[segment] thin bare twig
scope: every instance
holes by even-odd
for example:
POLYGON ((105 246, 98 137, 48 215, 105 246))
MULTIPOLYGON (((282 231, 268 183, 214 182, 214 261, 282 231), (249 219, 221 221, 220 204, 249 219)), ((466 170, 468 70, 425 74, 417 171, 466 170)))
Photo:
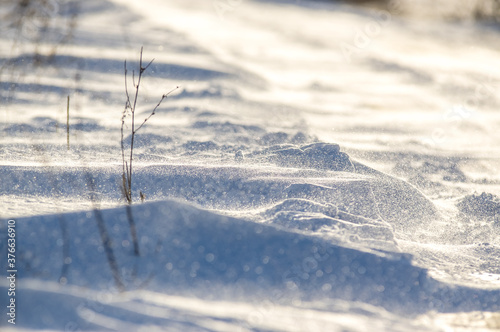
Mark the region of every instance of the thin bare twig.
MULTIPOLYGON (((141 47, 140 56, 139 68, 140 68, 139 72, 138 81, 137 83, 133 106, 131 108, 131 131, 132 133, 130 145, 130 153, 128 178, 128 188, 131 196, 132 190, 132 173, 133 155, 133 151, 135 135, 135 113, 139 91, 141 79, 144 72, 142 64, 143 62, 143 47, 141 47)), ((131 204, 132 200, 128 203, 131 204)), ((150 62, 148 66, 152 63, 150 62)))
POLYGON ((70 97, 68 94, 67 99, 67 149, 69 152, 70 148, 70 128, 69 124, 70 118, 70 97))
MULTIPOLYGON (((126 60, 124 63, 125 86, 126 100, 121 120, 121 143, 122 165, 122 189, 124 197, 128 203, 127 208, 127 213, 132 239, 134 246, 134 251, 135 255, 139 256, 139 247, 137 237, 137 233, 131 207, 130 207, 133 201, 132 194, 133 159, 135 135, 154 114, 165 98, 166 98, 174 91, 179 88, 178 86, 162 96, 160 100, 154 108, 152 112, 136 129, 135 124, 135 114, 142 77, 145 71, 150 67, 154 60, 152 60, 145 66, 143 66, 143 48, 141 47, 139 63, 139 67, 137 81, 135 79, 135 71, 132 71, 132 81, 135 91, 133 103, 131 103, 130 95, 128 90, 127 79, 128 70, 126 60), (125 122, 128 115, 130 113, 131 121, 130 152, 127 159, 125 155, 125 139, 124 134, 125 122)), ((141 191, 141 199, 145 196, 141 191)))
POLYGON ((124 63, 125 86, 126 100, 121 120, 121 143, 122 165, 122 181, 124 197, 126 198, 127 202, 131 203, 131 193, 128 188, 128 184, 129 172, 127 164, 125 160, 124 134, 124 130, 126 115, 127 117, 127 112, 130 108, 130 98, 128 90, 127 81, 127 64, 126 59, 124 63))
POLYGON ((135 133, 137 133, 142 127, 155 113, 158 107, 160 106, 164 99, 168 97, 171 93, 180 88, 178 85, 177 87, 173 89, 167 93, 162 96, 160 100, 154 108, 152 112, 143 122, 134 132, 135 133))

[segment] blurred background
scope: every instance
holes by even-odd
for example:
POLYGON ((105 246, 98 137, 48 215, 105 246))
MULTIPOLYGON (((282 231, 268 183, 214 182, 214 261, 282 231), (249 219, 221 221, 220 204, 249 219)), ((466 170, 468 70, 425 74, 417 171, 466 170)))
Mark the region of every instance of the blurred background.
POLYGON ((343 0, 343 2, 354 5, 378 7, 379 8, 398 8, 399 15, 413 16, 421 18, 430 18, 448 20, 478 20, 483 21, 498 22, 500 15, 500 1, 496 0, 420 0, 413 1, 409 0, 343 0))

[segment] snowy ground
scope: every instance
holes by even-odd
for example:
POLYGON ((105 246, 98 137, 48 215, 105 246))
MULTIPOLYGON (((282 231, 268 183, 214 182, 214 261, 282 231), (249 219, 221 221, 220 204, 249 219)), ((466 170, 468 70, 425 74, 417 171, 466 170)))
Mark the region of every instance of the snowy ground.
POLYGON ((370 9, 319 1, 228 1, 93 0, 30 3, 39 13, 21 22, 9 14, 10 6, 1 1, 0 46, 0 229, 0 325, 2 330, 99 331, 490 331, 500 328, 500 185, 499 130, 500 35, 497 25, 470 21, 466 15, 436 14, 426 20, 404 0, 370 9), (162 95, 179 85, 136 136, 133 187, 134 205, 127 210, 121 194, 120 120, 125 102, 123 60, 127 60, 131 88, 131 70, 137 67, 141 45, 145 60, 156 59, 142 79, 136 123, 147 117, 162 95), (8 220, 15 220, 16 296, 8 295, 8 220), (129 220, 135 220, 140 254, 135 256, 129 220), (16 299, 16 325, 10 325, 7 304, 16 299), (69 150, 66 127, 68 94, 70 98, 69 150), (146 203, 140 203, 139 192, 146 194, 146 203))

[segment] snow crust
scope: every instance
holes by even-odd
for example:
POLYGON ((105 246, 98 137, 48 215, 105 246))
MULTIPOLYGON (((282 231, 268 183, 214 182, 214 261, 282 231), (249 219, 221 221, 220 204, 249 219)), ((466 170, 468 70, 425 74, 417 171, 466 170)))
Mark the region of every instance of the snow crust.
MULTIPOLYGON (((402 7, 357 7, 328 1, 164 1, 93 0, 82 2, 60 1, 44 29, 40 28, 41 14, 22 24, 27 29, 18 31, 15 24, 0 23, 5 32, 0 38, 0 267, 1 331, 443 331, 490 331, 500 327, 500 209, 498 84, 500 77, 498 27, 490 23, 448 20, 450 16, 471 19, 442 2, 447 15, 424 15, 426 9, 401 0, 402 7), (163 94, 180 85, 134 138, 133 206, 124 205, 121 188, 120 120, 124 104, 124 59, 130 71, 138 65, 139 47, 144 46, 144 59, 156 58, 142 80, 137 119, 144 120, 163 94), (7 324, 7 224, 7 220, 16 220, 17 325, 7 324), (130 221, 135 222, 140 254, 135 256, 130 221), (66 122, 66 96, 70 96, 69 149, 66 122)), ((130 147, 130 127, 125 127, 125 148, 130 147)), ((7 19, 10 6, 0 4, 0 13, 7 19)))

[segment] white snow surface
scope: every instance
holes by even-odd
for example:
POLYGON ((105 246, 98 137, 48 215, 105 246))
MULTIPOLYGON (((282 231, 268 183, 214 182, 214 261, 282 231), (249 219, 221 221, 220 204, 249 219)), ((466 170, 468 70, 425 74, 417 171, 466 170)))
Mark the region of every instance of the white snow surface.
MULTIPOLYGON (((498 25, 473 21, 466 15, 424 15, 403 0, 375 7, 355 7, 330 1, 172 0, 56 1, 52 8, 31 4, 40 13, 18 25, 8 20, 11 6, 0 2, 2 17, 0 43, 0 326, 3 331, 491 331, 500 329, 500 224, 499 127, 500 37, 498 25), (120 128, 125 99, 123 61, 127 60, 129 90, 137 80, 139 51, 142 46, 145 64, 154 58, 141 80, 136 124, 148 116, 163 94, 178 86, 134 137, 133 206, 126 205, 122 196, 120 128), (16 220, 16 325, 8 321, 7 220, 16 220), (130 219, 136 224, 139 254, 135 254, 130 219), (70 99, 69 149, 67 143, 67 95, 70 99), (147 197, 141 204, 140 191, 147 197)), ((126 149, 130 146, 130 126, 125 127, 126 149)))

